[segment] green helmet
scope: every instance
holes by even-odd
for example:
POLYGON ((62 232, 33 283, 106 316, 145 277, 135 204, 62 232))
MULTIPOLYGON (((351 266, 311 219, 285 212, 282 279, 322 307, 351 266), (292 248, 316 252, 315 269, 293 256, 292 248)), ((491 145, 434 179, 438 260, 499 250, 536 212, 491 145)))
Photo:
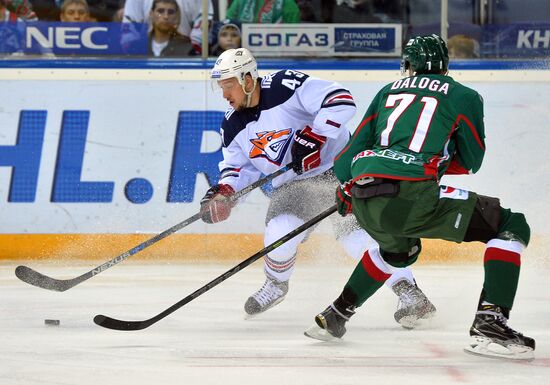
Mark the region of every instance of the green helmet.
POLYGON ((414 72, 419 74, 426 73, 439 73, 447 71, 449 62, 448 51, 446 44, 442 38, 435 34, 419 37, 411 38, 403 50, 401 64, 401 73, 405 74, 410 67, 414 72))

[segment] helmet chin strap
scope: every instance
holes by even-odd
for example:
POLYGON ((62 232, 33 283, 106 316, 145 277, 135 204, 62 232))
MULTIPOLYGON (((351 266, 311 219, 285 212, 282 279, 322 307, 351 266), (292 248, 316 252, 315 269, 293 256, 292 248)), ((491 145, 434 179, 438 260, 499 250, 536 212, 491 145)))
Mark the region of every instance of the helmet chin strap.
POLYGON ((246 96, 246 108, 249 108, 252 101, 252 96, 255 89, 257 83, 257 79, 254 79, 253 84, 252 90, 248 92, 246 91, 245 84, 242 84, 242 89, 246 96))

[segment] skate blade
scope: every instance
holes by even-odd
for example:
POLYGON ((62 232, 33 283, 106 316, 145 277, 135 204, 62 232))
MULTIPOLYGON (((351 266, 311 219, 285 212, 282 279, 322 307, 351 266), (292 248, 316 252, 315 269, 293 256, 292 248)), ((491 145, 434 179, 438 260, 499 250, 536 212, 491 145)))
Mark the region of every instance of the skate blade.
POLYGON ((341 339, 333 336, 324 329, 320 328, 317 324, 313 324, 311 327, 304 332, 304 335, 313 339, 314 339, 326 342, 341 340, 341 339))
POLYGON ((432 306, 432 310, 430 310, 420 315, 418 314, 413 314, 406 316, 401 317, 398 321, 397 316, 396 318, 397 312, 394 316, 397 322, 404 328, 410 330, 427 323, 427 321, 435 317, 436 311, 435 307, 432 306))
POLYGON ((410 330, 415 328, 419 326, 429 324, 429 320, 433 318, 436 312, 435 311, 429 312, 423 315, 419 319, 419 317, 415 315, 405 316, 397 321, 403 328, 410 330))
POLYGON ((260 314, 261 314, 261 312, 259 313, 249 314, 245 312, 244 319, 245 320, 250 320, 255 318, 260 314))
POLYGON ((533 349, 525 346, 512 344, 505 346, 493 342, 489 338, 477 336, 471 336, 471 343, 463 349, 467 353, 479 356, 490 358, 509 360, 516 360, 531 361, 535 359, 533 349))
POLYGON ((413 329, 419 325, 419 318, 416 316, 410 315, 412 316, 407 316, 403 317, 398 321, 397 322, 404 328, 409 330, 413 329))
POLYGON ((435 318, 436 311, 435 307, 432 311, 429 311, 425 313, 425 314, 421 316, 423 317, 419 317, 423 320, 428 320, 433 318, 434 316, 435 318))
POLYGON ((253 319, 257 317, 259 315, 272 308, 283 301, 284 300, 286 296, 283 296, 275 301, 269 306, 265 308, 261 311, 256 313, 252 313, 252 314, 246 312, 246 309, 245 312, 244 319, 247 320, 253 319))

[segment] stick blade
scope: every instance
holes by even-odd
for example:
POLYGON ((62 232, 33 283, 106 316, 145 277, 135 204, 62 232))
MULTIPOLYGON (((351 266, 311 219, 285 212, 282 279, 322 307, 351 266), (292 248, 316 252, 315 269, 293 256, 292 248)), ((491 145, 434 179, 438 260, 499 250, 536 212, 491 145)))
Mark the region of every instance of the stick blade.
POLYGON ((22 281, 31 285, 41 288, 54 291, 62 292, 68 289, 73 286, 67 281, 63 280, 59 280, 49 277, 34 270, 26 266, 20 265, 15 270, 15 275, 22 281))
POLYGON ((147 321, 127 321, 115 319, 104 315, 97 315, 93 319, 94 323, 102 327, 114 330, 126 331, 130 331, 141 330, 147 328, 151 323, 147 321))

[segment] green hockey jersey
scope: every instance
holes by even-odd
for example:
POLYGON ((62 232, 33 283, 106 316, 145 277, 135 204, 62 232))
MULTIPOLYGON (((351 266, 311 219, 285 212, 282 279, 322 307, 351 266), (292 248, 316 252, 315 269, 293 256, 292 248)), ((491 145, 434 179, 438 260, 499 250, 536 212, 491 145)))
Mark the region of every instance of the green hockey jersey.
POLYGON ((445 174, 455 174, 474 173, 480 168, 485 151, 483 113, 483 100, 477 92, 455 81, 449 75, 421 74, 398 80, 385 86, 375 97, 348 144, 336 158, 334 169, 337 176, 342 183, 353 182, 366 177, 377 177, 402 180, 437 180, 445 174))

